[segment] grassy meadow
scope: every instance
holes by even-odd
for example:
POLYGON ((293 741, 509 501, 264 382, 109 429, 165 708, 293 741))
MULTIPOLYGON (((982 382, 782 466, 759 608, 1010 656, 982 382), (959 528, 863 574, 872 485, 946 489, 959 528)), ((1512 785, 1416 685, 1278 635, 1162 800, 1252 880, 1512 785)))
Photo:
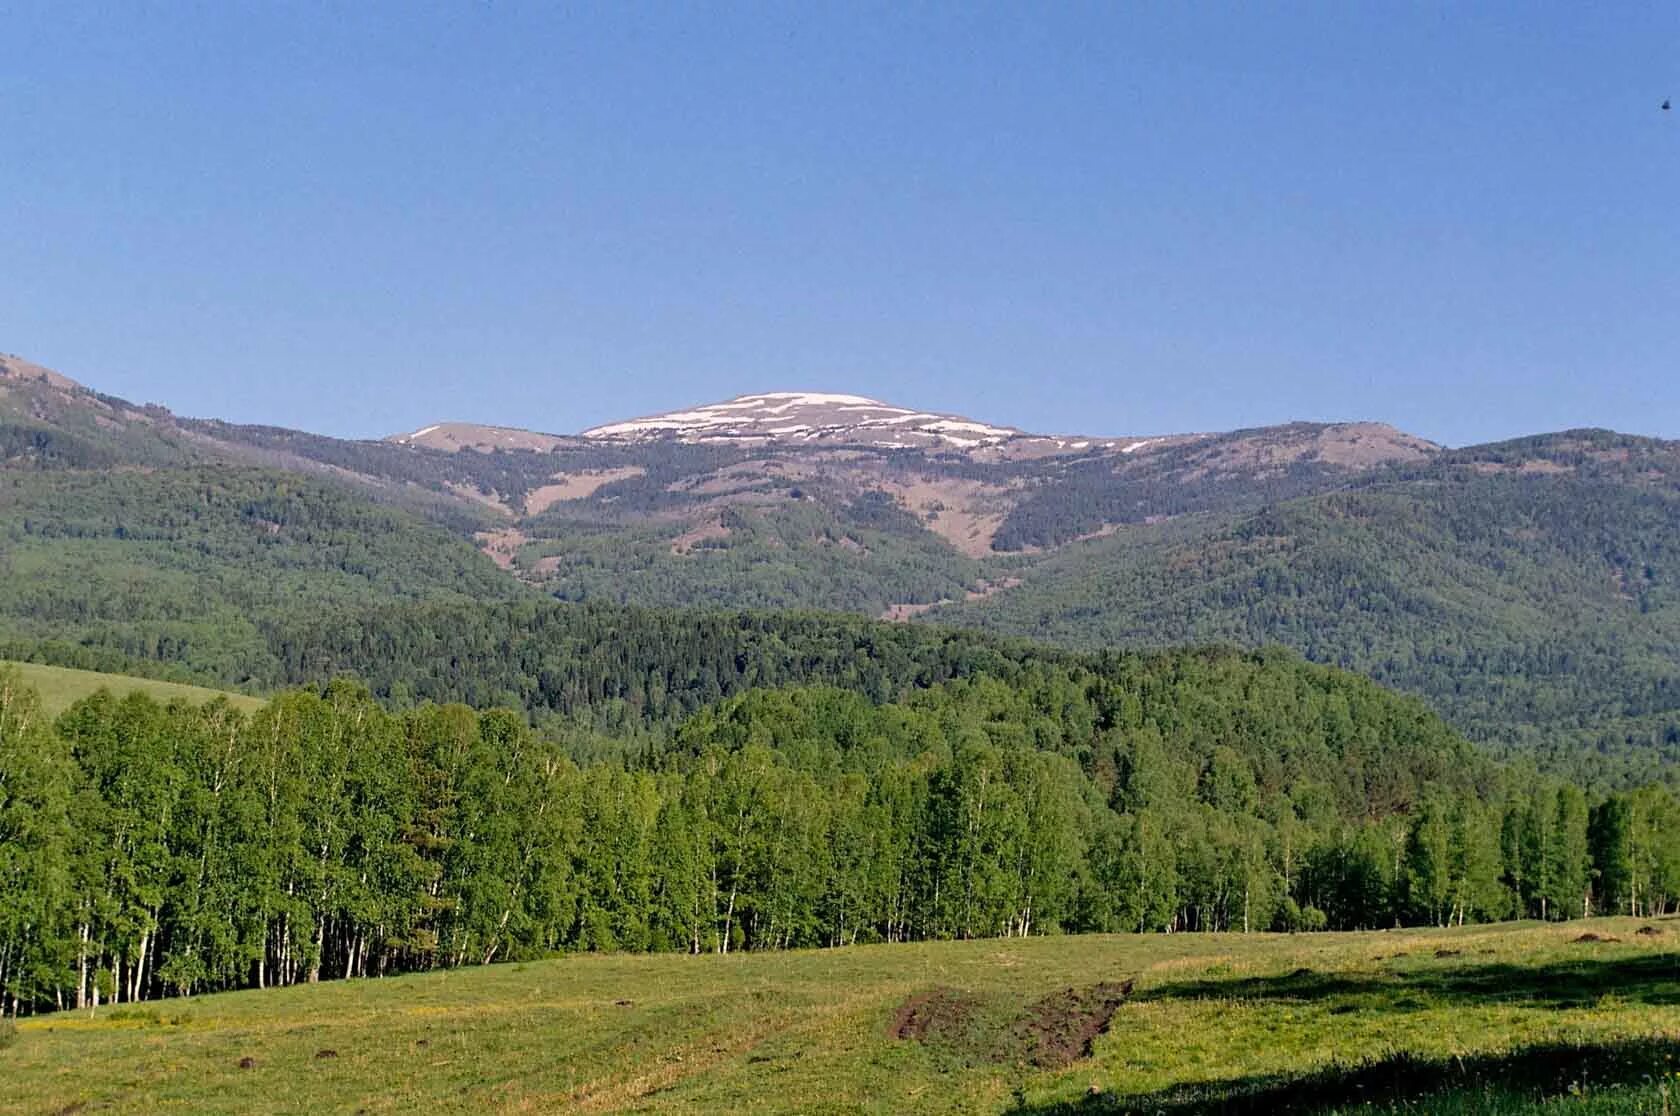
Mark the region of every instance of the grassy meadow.
POLYGON ((248 712, 262 706, 263 700, 246 695, 179 683, 33 663, 0 661, 0 666, 17 670, 24 683, 38 691, 44 713, 55 717, 75 702, 103 689, 120 696, 135 691, 145 692, 161 703, 181 699, 200 705, 217 697, 226 697, 237 707, 248 712))
POLYGON ((580 955, 541 962, 176 1000, 24 1019, 0 1050, 0 1112, 758 1112, 1167 1113, 1307 1111, 1511 1112, 1602 1113, 1668 1113, 1680 1097, 1680 920, 1604 919, 1558 925, 1524 923, 1445 930, 1303 935, 1082 936, 899 945, 717 957, 580 955), (1100 1034, 1066 990, 1119 987, 1132 984, 1100 1034), (1068 1041, 1079 1047, 1065 1065, 1040 1056, 1068 1041))

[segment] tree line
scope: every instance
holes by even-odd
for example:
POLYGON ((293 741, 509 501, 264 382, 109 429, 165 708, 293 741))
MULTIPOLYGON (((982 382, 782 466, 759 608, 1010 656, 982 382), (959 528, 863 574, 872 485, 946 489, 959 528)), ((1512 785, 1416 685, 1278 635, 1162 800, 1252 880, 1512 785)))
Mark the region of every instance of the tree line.
POLYGON ((161 705, 143 694, 90 696, 50 723, 16 675, 0 675, 0 1011, 23 1012, 458 966, 584 950, 720 952, 1086 931, 1303 930, 1671 911, 1680 893, 1680 807, 1659 788, 1589 800, 1579 788, 1484 760, 1416 701, 1284 655, 1205 651, 1127 658, 1100 672, 1075 662, 1023 664, 1007 674, 955 677, 879 700, 826 686, 746 690, 596 759, 596 735, 552 721, 539 730, 517 711, 431 704, 395 711, 350 680, 285 692, 248 717, 222 703, 161 705))

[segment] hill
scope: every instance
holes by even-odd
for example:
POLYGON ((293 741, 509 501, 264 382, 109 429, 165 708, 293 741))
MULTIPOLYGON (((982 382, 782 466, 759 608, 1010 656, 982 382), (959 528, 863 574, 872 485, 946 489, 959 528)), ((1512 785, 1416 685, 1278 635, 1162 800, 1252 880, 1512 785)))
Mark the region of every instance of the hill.
MULTIPOLYGON (((239 686, 273 676, 272 629, 292 618, 362 608, 380 601, 491 601, 515 599, 524 592, 463 539, 404 510, 373 502, 355 489, 309 476, 208 463, 147 470, 34 469, 0 471, 0 628, 13 657, 37 658, 42 644, 62 644, 106 654, 119 667, 128 659, 178 665, 194 678, 239 686)), ((82 665, 78 658, 53 657, 65 665, 82 665)))
POLYGON ((267 686, 306 678, 287 665, 323 624, 340 628, 325 643, 362 647, 358 663, 330 650, 323 661, 395 682, 375 637, 343 632, 349 622, 386 623, 390 609, 432 601, 507 601, 544 596, 593 605, 822 610, 967 626, 1081 648, 1229 641, 1246 647, 1278 643, 1424 697, 1477 741, 1580 776, 1630 786, 1660 774, 1680 751, 1680 615, 1672 604, 1680 530, 1675 443, 1581 430, 1452 451, 1379 423, 1297 423, 1234 432, 1113 437, 1045 435, 835 392, 770 392, 562 435, 444 422, 389 441, 360 441, 175 416, 162 407, 130 405, 14 357, 0 362, 0 520, 0 639, 26 650, 49 638, 112 655, 121 670, 140 660, 182 665, 198 680, 267 686), (353 551, 233 545, 260 525, 241 503, 194 495, 209 475, 267 500, 298 483, 332 513, 334 537, 359 539, 353 551), (134 532, 108 514, 114 496, 138 511, 134 532), (205 602, 190 599, 189 580, 208 586, 205 602), (99 521, 54 524, 64 510, 99 521))
POLYGON ((1543 1110, 1580 1116, 1661 1111, 1671 1087, 1680 1017, 1672 992, 1680 925, 1620 919, 1557 928, 1525 924, 1447 930, 1298 936, 1254 935, 1089 936, 856 947, 847 950, 725 956, 584 956, 463 971, 219 995, 24 1020, 4 1053, 10 1087, 0 1093, 0 1112, 23 1114, 167 1104, 176 1111, 217 1113, 633 1111, 882 1112, 1031 1114, 1429 1112, 1500 1114, 1543 1110), (1105 982, 1131 990, 1111 997, 1095 990, 1105 982))
POLYGON ((217 699, 226 699, 236 708, 249 712, 262 706, 263 700, 248 695, 147 678, 31 663, 6 662, 0 659, 0 670, 15 670, 24 684, 34 689, 40 695, 42 711, 50 717, 55 717, 76 702, 101 691, 107 691, 118 696, 136 692, 144 693, 159 702, 182 700, 198 705, 217 699))
POLYGON ((1019 575, 1020 585, 994 598, 932 610, 926 618, 1076 646, 1164 646, 1192 642, 1279 643, 1423 696, 1472 738, 1537 752, 1555 766, 1591 769, 1629 783, 1649 779, 1680 753, 1680 444, 1581 430, 1445 454, 1424 465, 1379 471, 1350 486, 1227 516, 1203 514, 1140 527, 1065 549, 1019 575))

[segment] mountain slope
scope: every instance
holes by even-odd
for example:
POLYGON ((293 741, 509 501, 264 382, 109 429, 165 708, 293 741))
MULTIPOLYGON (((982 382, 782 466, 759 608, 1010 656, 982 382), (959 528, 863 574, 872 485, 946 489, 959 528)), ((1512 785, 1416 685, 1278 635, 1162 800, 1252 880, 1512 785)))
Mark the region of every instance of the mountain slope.
POLYGON ((369 501, 354 489, 307 477, 263 470, 197 465, 145 471, 40 470, 0 472, 0 633, 14 643, 71 643, 124 657, 178 664, 197 677, 237 684, 272 674, 268 629, 288 617, 366 606, 369 602, 426 600, 491 601, 517 598, 523 590, 459 537, 400 510, 369 501))
POLYGON ((1676 444, 1583 430, 1452 451, 1378 423, 1301 423, 1225 433, 1132 438, 1051 437, 834 392, 753 395, 566 435, 454 423, 385 441, 343 440, 280 428, 188 419, 100 394, 29 362, 5 357, 0 369, 0 564, 0 637, 33 640, 67 636, 119 658, 185 663, 202 677, 236 682, 275 671, 266 623, 286 610, 284 596, 335 612, 407 601, 513 599, 530 593, 600 604, 820 609, 975 626, 1078 646, 1282 643, 1422 695, 1480 741, 1531 750, 1556 767, 1591 760, 1617 778, 1680 750, 1680 615, 1674 601, 1680 533, 1676 444), (370 534, 358 555, 288 534, 295 548, 250 548, 248 507, 276 498, 298 473, 309 476, 309 502, 333 508, 328 536, 370 534), (281 586, 281 594, 236 575, 246 565, 281 586), (199 497, 231 484, 240 498, 199 497))
POLYGON ((1585 430, 1450 453, 1427 465, 1379 474, 1350 489, 1289 500, 1236 516, 1202 515, 1144 527, 1065 549, 1023 574, 1021 586, 987 600, 935 609, 926 618, 1079 646, 1156 646, 1213 640, 1248 645, 1277 642, 1427 697, 1447 718, 1479 740, 1547 750, 1555 766, 1577 762, 1583 749, 1616 752, 1608 767, 1620 766, 1628 736, 1656 736, 1660 756, 1665 725, 1680 724, 1680 445, 1585 430))

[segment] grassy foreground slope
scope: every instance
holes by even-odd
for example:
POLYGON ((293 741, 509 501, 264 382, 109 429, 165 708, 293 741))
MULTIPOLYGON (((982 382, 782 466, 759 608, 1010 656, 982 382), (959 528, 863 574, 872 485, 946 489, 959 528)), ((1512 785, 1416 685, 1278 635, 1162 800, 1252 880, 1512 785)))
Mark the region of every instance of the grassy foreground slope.
POLYGON ((1010 1112, 1417 1111, 1516 1112, 1546 1097, 1548 1113, 1660 1112, 1680 1083, 1680 922, 1615 919, 1555 926, 1525 923, 1446 930, 1307 935, 1178 935, 1053 937, 707 957, 588 955, 538 963, 231 994, 26 1020, 0 1057, 9 1087, 0 1092, 0 1112, 119 1110, 247 1112, 518 1112, 587 1111, 1010 1112), (1034 1038, 1081 1042, 1077 1021, 1044 1009, 1066 990, 1133 980, 1106 1030, 1062 1068, 1034 1068, 1034 1038), (935 1006, 915 1017, 906 1001, 935 1006))
POLYGON ((202 704, 219 697, 228 699, 235 707, 248 712, 261 707, 264 703, 262 699, 243 694, 171 682, 124 675, 32 663, 0 661, 0 666, 17 670, 23 682, 40 695, 42 711, 53 718, 78 701, 104 689, 119 697, 140 690, 163 704, 179 698, 194 704, 202 704))

